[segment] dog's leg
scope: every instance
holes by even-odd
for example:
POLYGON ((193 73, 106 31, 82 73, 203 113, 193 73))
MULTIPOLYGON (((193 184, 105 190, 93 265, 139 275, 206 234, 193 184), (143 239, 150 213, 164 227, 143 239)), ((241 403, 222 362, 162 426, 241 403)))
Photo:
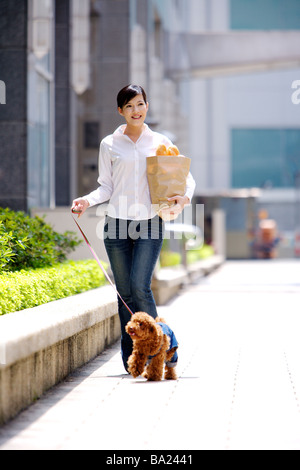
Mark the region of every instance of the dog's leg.
POLYGON ((165 372, 164 376, 165 380, 177 380, 177 377, 176 368, 174 367, 171 368, 167 366, 165 368, 165 372))
POLYGON ((144 370, 146 363, 147 359, 147 355, 141 353, 134 349, 132 355, 129 357, 128 362, 128 372, 135 378, 142 374, 144 370))
MULTIPOLYGON (((165 373, 164 378, 167 380, 177 380, 176 368, 174 367, 169 367, 167 364, 165 368, 165 373)), ((166 357, 166 362, 172 361, 171 360, 177 348, 172 348, 171 350, 167 352, 166 357)))
POLYGON ((150 363, 147 367, 147 379, 150 381, 159 381, 162 379, 165 359, 166 355, 166 352, 169 346, 169 341, 168 336, 164 335, 161 349, 160 350, 157 355, 153 357, 150 363))
POLYGON ((145 379, 146 377, 148 381, 159 381, 161 380, 163 375, 164 361, 164 356, 160 357, 160 353, 159 352, 159 356, 155 356, 147 367, 147 372, 146 370, 145 379))
POLYGON ((149 376, 148 372, 149 364, 147 364, 145 370, 142 375, 145 379, 148 379, 148 374, 149 376))

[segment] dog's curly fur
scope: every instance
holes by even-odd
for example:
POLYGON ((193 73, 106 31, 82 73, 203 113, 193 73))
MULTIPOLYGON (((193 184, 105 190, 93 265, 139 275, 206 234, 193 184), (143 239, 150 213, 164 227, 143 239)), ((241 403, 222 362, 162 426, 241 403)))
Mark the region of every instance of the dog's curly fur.
MULTIPOLYGON (((151 381, 160 381, 163 375, 165 362, 171 360, 177 348, 175 347, 168 351, 170 343, 168 336, 164 334, 158 322, 165 323, 162 318, 153 319, 151 316, 144 312, 136 312, 126 326, 126 331, 131 337, 133 341, 133 351, 128 360, 128 372, 135 378, 141 375, 151 381), (154 356, 150 360, 147 365, 149 356, 154 356)), ((176 380, 177 378, 175 367, 168 367, 166 363, 164 378, 168 380, 176 380)))

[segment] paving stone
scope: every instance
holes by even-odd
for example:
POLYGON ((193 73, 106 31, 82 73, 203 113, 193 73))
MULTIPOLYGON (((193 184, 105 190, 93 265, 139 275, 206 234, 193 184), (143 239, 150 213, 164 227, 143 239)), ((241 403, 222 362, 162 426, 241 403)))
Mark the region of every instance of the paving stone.
POLYGON ((174 330, 179 342, 178 381, 149 382, 141 377, 134 379, 123 371, 119 341, 98 357, 73 373, 62 383, 52 389, 39 400, 0 429, 0 450, 40 449, 125 451, 132 450, 300 450, 300 347, 298 338, 300 322, 298 307, 300 299, 299 261, 228 262, 215 273, 197 283, 186 286, 174 300, 159 308, 159 315, 165 318, 174 330))

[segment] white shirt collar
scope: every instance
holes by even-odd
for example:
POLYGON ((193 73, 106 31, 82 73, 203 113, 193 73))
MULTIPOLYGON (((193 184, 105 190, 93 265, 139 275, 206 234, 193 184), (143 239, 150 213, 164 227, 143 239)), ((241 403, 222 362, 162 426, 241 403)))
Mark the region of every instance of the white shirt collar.
MULTIPOLYGON (((126 124, 122 124, 115 130, 114 134, 120 135, 124 135, 124 132, 126 128, 126 124)), ((152 131, 146 123, 144 123, 143 128, 143 130, 140 137, 145 134, 147 133, 148 134, 152 133, 152 131)))

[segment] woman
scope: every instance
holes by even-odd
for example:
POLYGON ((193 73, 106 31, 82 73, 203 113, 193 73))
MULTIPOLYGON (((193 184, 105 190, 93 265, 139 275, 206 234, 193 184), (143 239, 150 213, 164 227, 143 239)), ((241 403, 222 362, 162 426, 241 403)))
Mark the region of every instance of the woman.
MULTIPOLYGON (((109 201, 108 209, 104 227, 104 241, 116 285, 117 290, 132 312, 145 311, 156 319, 157 315, 155 302, 151 289, 151 282, 155 266, 159 257, 163 240, 163 222, 151 206, 151 202, 146 170, 146 156, 155 155, 157 147, 161 144, 168 146, 172 145, 171 141, 165 136, 151 130, 144 122, 147 115, 149 105, 143 88, 136 85, 128 85, 119 92, 117 98, 118 112, 125 120, 125 124, 117 128, 113 134, 104 138, 100 144, 98 189, 83 197, 73 200, 72 209, 82 215, 88 207, 109 201)), ((121 341, 122 357, 125 369, 127 370, 127 361, 132 352, 132 340, 125 330, 125 326, 130 319, 130 314, 123 302, 118 297, 118 305, 122 336, 121 341)), ((185 196, 175 196, 169 200, 177 202, 172 212, 179 214, 191 200, 195 186, 195 182, 189 173, 185 196)))

